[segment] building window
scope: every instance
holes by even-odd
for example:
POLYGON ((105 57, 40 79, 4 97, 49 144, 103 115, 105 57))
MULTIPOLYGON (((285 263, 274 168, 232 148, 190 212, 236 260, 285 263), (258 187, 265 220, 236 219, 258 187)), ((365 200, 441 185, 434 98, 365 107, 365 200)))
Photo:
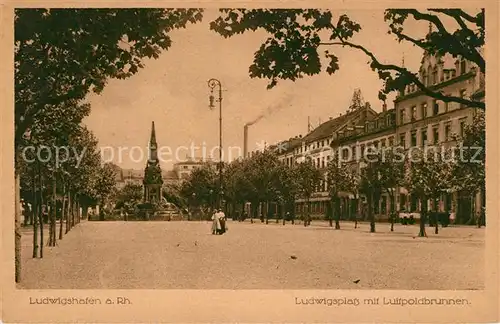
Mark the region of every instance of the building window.
POLYGON ((465 59, 461 59, 460 62, 460 74, 465 74, 466 72, 466 63, 465 59))
POLYGON ((360 148, 360 157, 364 157, 365 153, 365 145, 361 145, 360 148))
POLYGON ((425 119, 427 116, 427 103, 423 103, 422 105, 421 103, 421 113, 422 119, 425 119))
POLYGON ((426 146, 427 144, 427 128, 426 130, 425 128, 421 130, 422 142, 422 146, 426 146))
POLYGON ((400 111, 400 125, 404 124, 405 118, 404 120, 405 110, 403 107, 400 111))
POLYGON ((438 127, 434 127, 433 130, 433 142, 434 144, 438 144, 439 142, 439 129, 438 127))
POLYGON ((188 166, 183 166, 183 169, 188 169, 188 166))
MULTIPOLYGON (((467 90, 464 89, 460 90, 460 97, 461 99, 465 99, 466 97, 466 91, 467 90)), ((460 107, 463 108, 466 106, 464 104, 460 104, 460 107)))
POLYGON ((416 117, 417 111, 417 110, 416 106, 412 106, 411 109, 411 120, 414 121, 416 120, 417 116, 416 117))
POLYGON ((411 146, 413 147, 417 146, 417 136, 416 131, 412 131, 411 134, 411 146))
POLYGON ((321 162, 322 164, 322 168, 326 167, 325 166, 325 161, 323 157, 321 162))
POLYGON ((404 194, 400 194, 400 209, 402 210, 406 210, 406 208, 407 196, 404 194))
POLYGON ((422 73, 422 82, 426 87, 427 85, 427 75, 425 71, 422 73))
POLYGON ((353 159, 357 159, 356 158, 357 153, 356 155, 357 148, 358 147, 355 146, 351 147, 351 148, 353 159))
POLYGON ((382 196, 381 205, 381 212, 382 214, 386 214, 387 208, 387 198, 386 196, 382 196))
POLYGON ((394 138, 392 135, 390 138, 389 136, 388 142, 388 146, 391 147, 394 145, 394 138))
POLYGON ((447 122, 445 125, 445 141, 449 141, 451 138, 451 122, 447 122))
POLYGON ((406 148, 405 141, 405 134, 401 134, 400 137, 400 142, 399 142, 401 147, 404 148, 406 148))
POLYGON ((465 118, 461 118, 459 122, 460 126, 460 137, 463 138, 464 138, 465 134, 466 125, 467 123, 467 119, 465 118))
POLYGON ((410 207, 410 212, 414 212, 418 211, 418 199, 417 195, 412 194, 411 196, 410 207))
POLYGON ((438 72, 437 67, 434 67, 432 74, 432 78, 433 84, 437 84, 439 80, 438 79, 438 72))
POLYGON ((437 100, 433 100, 433 115, 435 116, 439 114, 439 102, 438 104, 437 100))
POLYGON ((382 148, 386 147, 386 139, 382 139, 381 142, 381 146, 382 148))

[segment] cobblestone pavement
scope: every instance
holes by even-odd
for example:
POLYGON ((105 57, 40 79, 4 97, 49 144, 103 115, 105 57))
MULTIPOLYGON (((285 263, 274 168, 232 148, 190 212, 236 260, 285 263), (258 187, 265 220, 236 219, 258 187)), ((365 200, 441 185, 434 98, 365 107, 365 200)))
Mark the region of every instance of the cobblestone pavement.
POLYGON ((210 235, 210 222, 81 222, 53 248, 45 247, 44 259, 32 259, 32 230, 23 229, 23 281, 19 288, 42 289, 52 288, 65 289, 117 289, 121 288, 150 289, 390 289, 484 289, 484 242, 485 230, 472 227, 451 227, 440 229, 440 234, 434 236, 432 228, 428 228, 428 238, 417 238, 418 226, 397 226, 392 234, 388 224, 377 224, 377 233, 368 233, 370 224, 362 223, 357 230, 348 222, 341 224, 342 230, 335 230, 323 222, 313 222, 313 226, 268 224, 228 221, 229 231, 221 236, 210 235))

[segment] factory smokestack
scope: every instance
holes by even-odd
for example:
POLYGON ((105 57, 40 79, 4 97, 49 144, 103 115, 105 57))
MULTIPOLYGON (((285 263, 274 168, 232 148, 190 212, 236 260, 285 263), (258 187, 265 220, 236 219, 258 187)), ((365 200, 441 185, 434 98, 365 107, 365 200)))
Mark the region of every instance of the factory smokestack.
POLYGON ((248 124, 245 124, 244 127, 244 137, 243 142, 244 140, 243 147, 243 158, 247 158, 248 152, 248 124))

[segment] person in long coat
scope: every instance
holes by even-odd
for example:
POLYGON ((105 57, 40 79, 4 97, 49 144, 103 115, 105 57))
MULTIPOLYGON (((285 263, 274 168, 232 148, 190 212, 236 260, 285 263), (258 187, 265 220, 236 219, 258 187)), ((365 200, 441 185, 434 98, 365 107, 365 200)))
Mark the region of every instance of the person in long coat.
POLYGON ((220 233, 221 228, 221 224, 219 218, 219 212, 217 211, 212 214, 212 226, 211 230, 213 235, 216 235, 220 233))
POLYGON ((220 230, 219 232, 220 234, 224 234, 226 231, 226 217, 224 212, 220 209, 218 211, 218 217, 220 226, 220 230))

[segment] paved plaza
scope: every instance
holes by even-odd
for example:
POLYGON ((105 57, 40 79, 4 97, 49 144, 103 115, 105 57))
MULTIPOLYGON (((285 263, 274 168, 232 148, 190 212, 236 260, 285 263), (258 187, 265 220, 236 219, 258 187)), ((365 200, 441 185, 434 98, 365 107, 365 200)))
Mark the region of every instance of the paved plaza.
POLYGON ((440 235, 433 235, 433 229, 428 229, 429 238, 417 238, 418 226, 397 226, 392 234, 388 224, 377 224, 377 233, 369 234, 369 224, 363 223, 356 230, 350 222, 341 223, 342 230, 334 230, 324 222, 313 222, 312 226, 267 224, 228 221, 229 231, 221 236, 210 235, 210 222, 83 222, 74 228, 53 248, 45 247, 44 259, 32 259, 32 232, 25 228, 22 240, 23 280, 19 287, 34 289, 100 289, 304 289, 484 289, 484 242, 485 230, 472 227, 451 227, 440 229, 440 235))

